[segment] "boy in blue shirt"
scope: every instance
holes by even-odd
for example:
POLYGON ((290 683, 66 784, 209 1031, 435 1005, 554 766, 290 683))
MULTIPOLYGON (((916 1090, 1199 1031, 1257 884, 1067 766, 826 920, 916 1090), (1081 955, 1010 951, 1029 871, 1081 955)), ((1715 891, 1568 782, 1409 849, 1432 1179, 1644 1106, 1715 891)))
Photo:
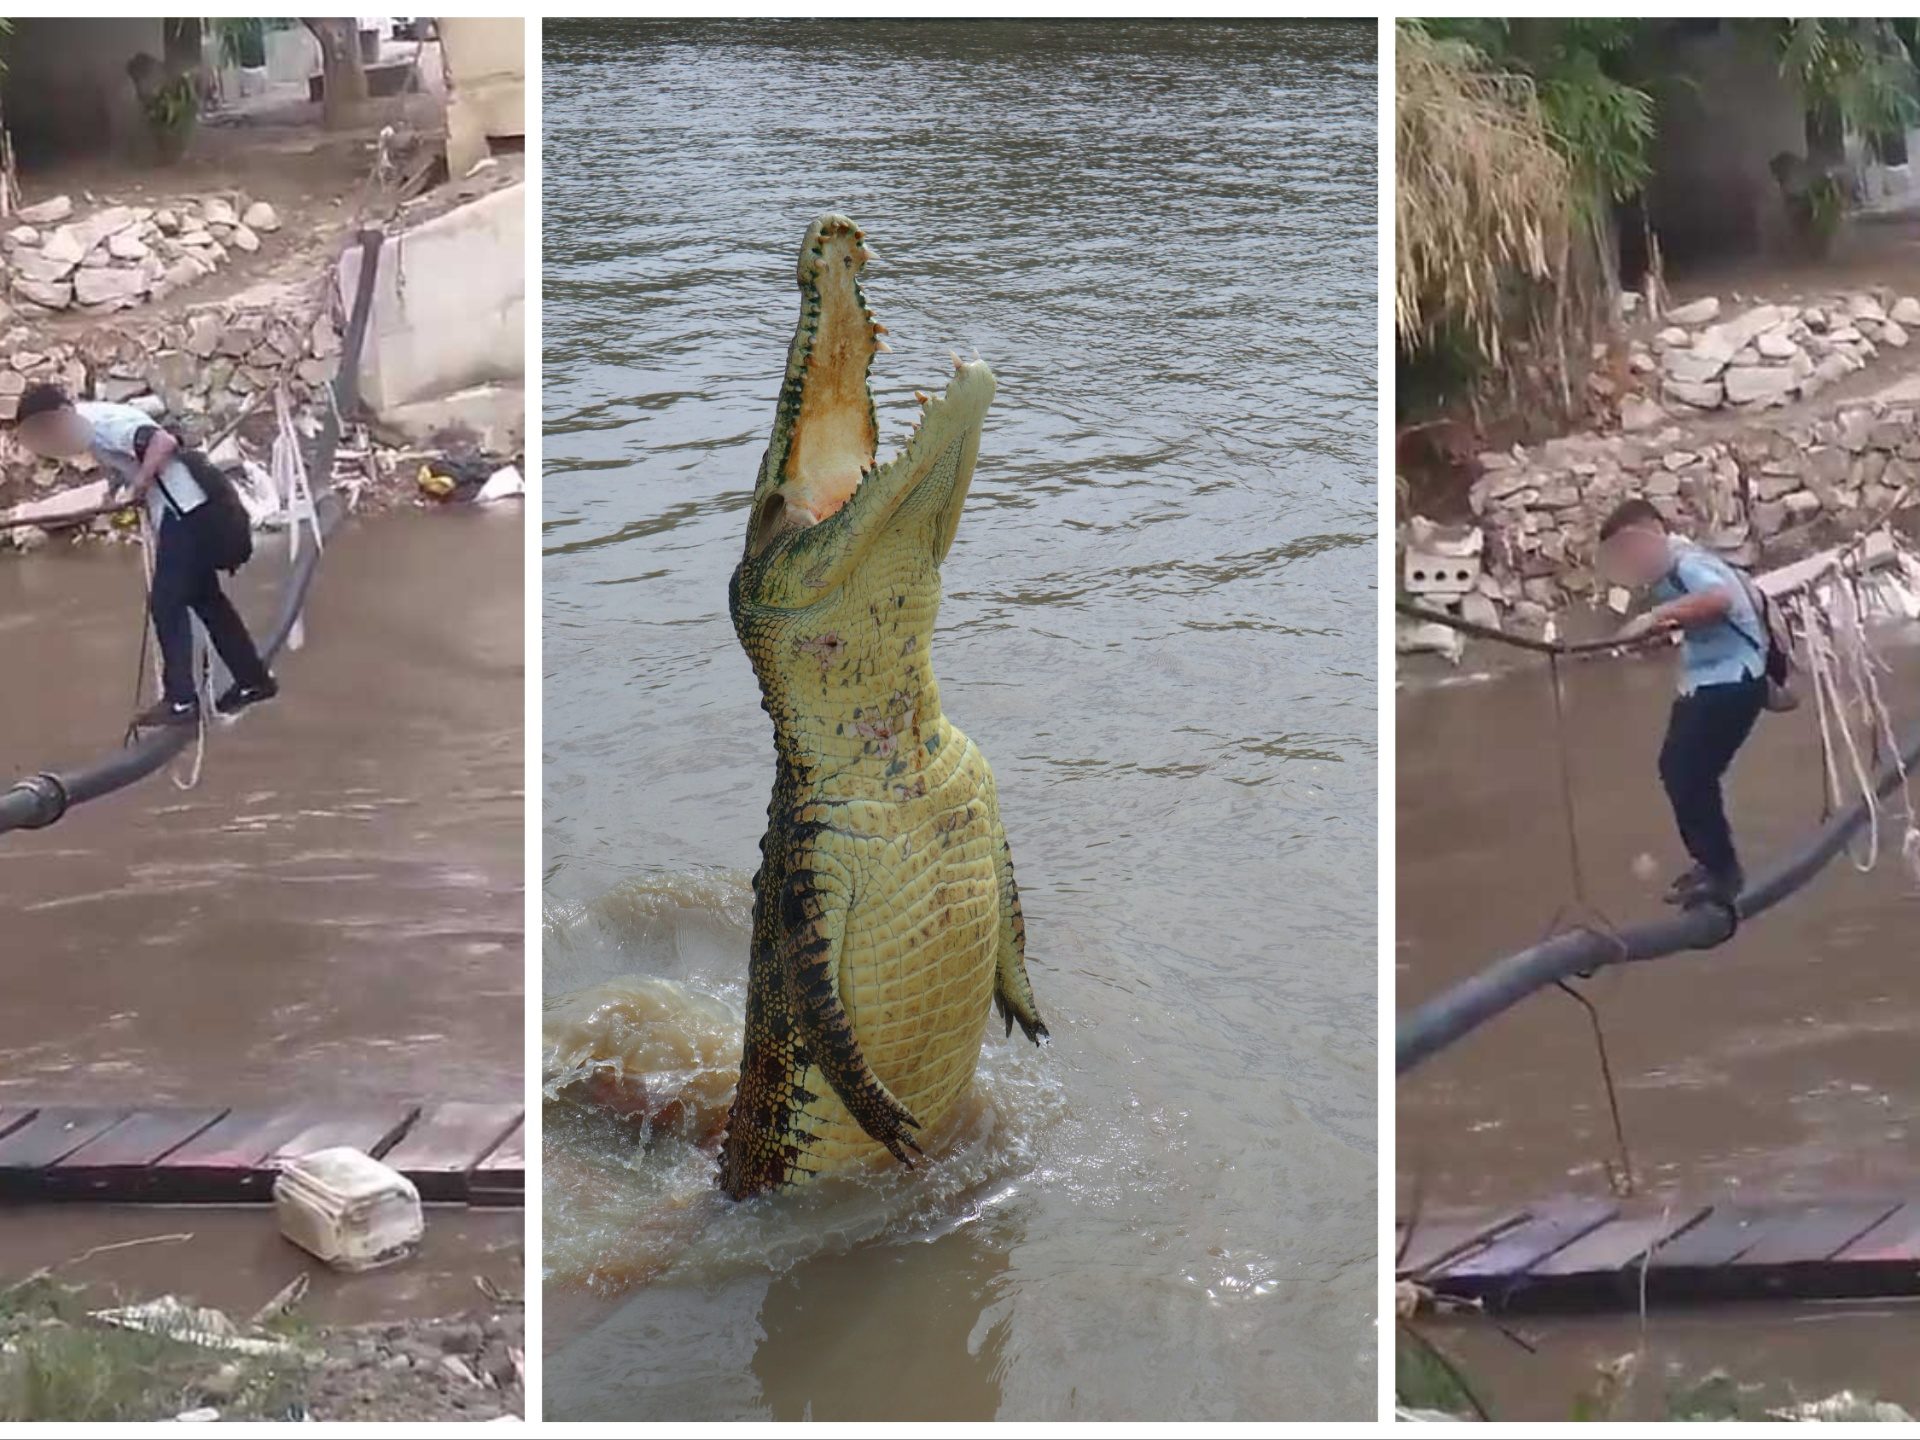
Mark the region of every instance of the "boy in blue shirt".
POLYGON ((1745 885, 1725 811, 1721 781, 1767 703, 1768 629, 1743 576, 1725 560, 1669 532, 1659 511, 1648 501, 1634 497, 1617 507, 1600 528, 1601 565, 1606 574, 1651 591, 1658 604, 1629 622, 1620 633, 1627 640, 1659 630, 1678 630, 1683 638, 1678 697, 1673 702, 1658 769, 1692 866, 1674 881, 1666 896, 1670 903, 1686 905, 1707 901, 1731 905, 1745 885))
POLYGON ((201 716, 194 680, 191 615, 199 615, 211 643, 234 678, 214 704, 219 714, 232 715, 279 692, 239 614, 221 588, 207 528, 213 517, 207 495, 180 457, 177 439, 134 406, 98 402, 72 402, 56 384, 34 384, 21 395, 16 416, 17 434, 28 449, 47 457, 65 457, 87 450, 114 476, 113 494, 130 487, 133 500, 145 507, 156 547, 149 606, 162 660, 162 698, 134 719, 139 727, 192 724, 201 716))

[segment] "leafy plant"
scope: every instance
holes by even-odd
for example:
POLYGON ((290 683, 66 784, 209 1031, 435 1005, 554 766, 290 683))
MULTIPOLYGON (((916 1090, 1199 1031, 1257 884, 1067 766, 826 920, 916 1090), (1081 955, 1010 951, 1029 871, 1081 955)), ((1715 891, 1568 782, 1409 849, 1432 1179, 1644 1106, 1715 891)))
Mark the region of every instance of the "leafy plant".
POLYGON ((144 108, 148 122, 157 133, 170 133, 190 128, 198 117, 199 99, 192 77, 184 74, 176 76, 157 87, 147 99, 144 108))
POLYGON ((182 73, 166 80, 151 88, 142 103, 145 118, 156 140, 161 160, 170 163, 183 155, 198 119, 200 99, 194 76, 182 73))
POLYGON ((1810 111, 1830 107, 1845 125, 1869 137, 1903 130, 1920 117, 1913 58, 1895 23, 1889 20, 1802 18, 1758 23, 1776 27, 1780 72, 1802 90, 1810 111))
POLYGON ((1569 18, 1565 19, 1433 21, 1436 34, 1455 36, 1475 46, 1492 66, 1528 75, 1534 82, 1549 135, 1569 165, 1577 204, 1590 209, 1607 200, 1624 200, 1641 191, 1651 172, 1651 149, 1655 126, 1655 100, 1649 91, 1621 77, 1631 68, 1633 49, 1646 32, 1646 21, 1612 18, 1569 18))
POLYGON ((268 23, 263 18, 220 18, 213 21, 223 64, 237 68, 258 68, 266 65, 265 38, 268 23))
POLYGON ((1534 85, 1527 77, 1492 67, 1470 41, 1436 36, 1419 21, 1401 21, 1396 48, 1396 327, 1403 349, 1415 349, 1456 329, 1490 360, 1498 363, 1513 279, 1546 282, 1564 251, 1570 220, 1569 169, 1547 130, 1534 85))

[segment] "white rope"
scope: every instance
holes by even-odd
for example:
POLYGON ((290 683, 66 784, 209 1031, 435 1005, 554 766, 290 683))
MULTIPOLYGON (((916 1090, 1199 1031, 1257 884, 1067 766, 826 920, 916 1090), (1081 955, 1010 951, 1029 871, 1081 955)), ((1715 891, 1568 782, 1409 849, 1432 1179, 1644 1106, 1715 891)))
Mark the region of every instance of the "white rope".
POLYGON ((1879 671, 1891 668, 1875 651, 1867 633, 1856 575, 1837 568, 1794 599, 1789 615, 1798 633, 1815 697, 1823 754, 1823 771, 1827 801, 1834 812, 1843 805, 1842 783, 1835 745, 1836 731, 1869 817, 1865 860, 1857 858, 1849 845, 1849 860, 1862 874, 1876 868, 1879 854, 1880 801, 1872 775, 1855 737, 1852 716, 1858 717, 1875 743, 1892 756, 1899 779, 1905 826, 1900 852, 1910 871, 1920 880, 1920 816, 1916 815, 1910 780, 1879 683, 1879 671))
POLYGON ((1868 805, 1871 822, 1866 828, 1868 847, 1865 863, 1855 858, 1851 844, 1848 850, 1850 862, 1862 873, 1873 870, 1878 858, 1877 801, 1871 779, 1864 767, 1847 718, 1836 672, 1837 658, 1822 612, 1811 591, 1795 604, 1794 611, 1815 699, 1823 751, 1823 774, 1830 813, 1837 812, 1844 804, 1839 765, 1835 753, 1834 734, 1837 729, 1857 781, 1868 805))
MULTIPOLYGON (((277 430, 270 455, 270 469, 280 505, 288 517, 289 551, 289 568, 297 567, 301 548, 302 523, 310 530, 316 551, 324 549, 324 541, 286 385, 283 379, 275 388, 275 401, 277 430)), ((297 615, 286 642, 289 650, 297 650, 304 645, 304 618, 297 615)))
POLYGON ((1920 881, 1920 820, 1916 816, 1909 778, 1887 704, 1881 694, 1879 672, 1891 673, 1891 665, 1876 653, 1868 639, 1855 576, 1846 578, 1837 589, 1843 600, 1834 626, 1844 641, 1843 652, 1852 676, 1857 703, 1866 719, 1877 721, 1876 741, 1892 758, 1900 783, 1899 793, 1904 814, 1904 828, 1900 852, 1916 879, 1920 881))

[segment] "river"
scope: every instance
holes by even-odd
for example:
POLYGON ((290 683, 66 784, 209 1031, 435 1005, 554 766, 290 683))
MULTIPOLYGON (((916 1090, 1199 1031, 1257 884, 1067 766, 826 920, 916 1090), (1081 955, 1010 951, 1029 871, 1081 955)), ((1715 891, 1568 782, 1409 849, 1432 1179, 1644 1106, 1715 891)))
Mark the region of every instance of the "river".
MULTIPOLYGON (((349 522, 330 540, 308 603, 305 647, 278 660, 282 698, 214 731, 197 786, 180 790, 165 773, 76 808, 54 827, 0 836, 0 932, 4 933, 7 1003, 0 1006, 0 1105, 145 1103, 263 1109, 297 1101, 512 1100, 523 1094, 524 810, 523 510, 512 503, 492 512, 403 513, 349 522)), ((131 705, 143 627, 140 558, 132 547, 55 545, 31 556, 0 556, 0 650, 13 677, 0 713, 0 775, 96 760, 119 744, 131 705)), ((275 614, 284 543, 266 539, 233 590, 245 616, 262 626, 275 614)))
POLYGON ((1362 1419, 1375 1409, 1376 54, 1373 24, 550 22, 545 29, 545 986, 550 1007, 614 979, 681 986, 690 1016, 741 1013, 752 871, 773 771, 770 731, 724 602, 797 308, 793 254, 810 219, 837 208, 863 224, 879 257, 864 281, 893 348, 874 367, 884 455, 904 438, 915 388, 944 384, 950 349, 989 360, 1000 382, 946 584, 934 658, 945 708, 993 762, 1026 910, 1033 983, 1054 1039, 1043 1051, 989 1032, 966 1132, 917 1171, 729 1208, 713 1195, 710 1151, 554 1102, 546 1108, 546 1412, 551 1419, 1362 1419))
MULTIPOLYGON (((1914 1116, 1920 1113, 1920 991, 1912 965, 1916 879, 1900 865, 1901 820, 1887 815, 1877 868, 1863 875, 1844 859, 1719 949, 1608 970, 1580 987, 1599 1007, 1639 1193, 1702 1202, 1917 1193, 1920 1171, 1914 1116)), ((1574 901, 1547 672, 1536 666, 1476 678, 1472 652, 1457 684, 1412 680, 1398 699, 1397 1008, 1401 1013, 1565 920, 1582 919, 1574 901)), ((1529 998, 1413 1071, 1399 1085, 1396 1159, 1401 1210, 1477 1210, 1571 1194, 1605 1198, 1615 1143, 1590 1025, 1575 1002, 1551 990, 1529 998)), ((1644 1338, 1635 1317, 1527 1324, 1535 1356, 1490 1333, 1461 1340, 1502 1418, 1563 1419, 1599 1364, 1647 1344, 1651 1359, 1627 1411, 1658 1419, 1666 1385, 1723 1369, 1770 1404, 1848 1389, 1920 1408, 1908 1362, 1915 1322, 1906 1306, 1737 1307, 1654 1315, 1644 1338)), ((1654 768, 1673 684, 1668 662, 1577 663, 1566 672, 1566 732, 1586 896, 1602 917, 1623 924, 1661 913, 1660 891, 1684 863, 1654 768), (1634 874, 1639 856, 1654 857, 1653 880, 1634 874)), ((1790 716, 1765 716, 1730 773, 1728 807, 1750 876, 1804 838, 1820 821, 1821 757, 1812 705, 1790 716)), ((1895 729, 1907 734, 1920 716, 1913 627, 1880 631, 1895 729)))

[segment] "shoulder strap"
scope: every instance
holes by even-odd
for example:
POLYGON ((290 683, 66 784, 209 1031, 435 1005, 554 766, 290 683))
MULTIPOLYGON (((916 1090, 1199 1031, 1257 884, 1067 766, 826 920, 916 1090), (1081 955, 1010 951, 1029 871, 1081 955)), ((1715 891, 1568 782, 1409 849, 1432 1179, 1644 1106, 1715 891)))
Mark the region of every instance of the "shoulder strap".
POLYGON ((162 476, 156 474, 155 483, 159 488, 167 508, 171 510, 176 517, 182 519, 186 518, 186 512, 182 510, 172 496, 162 476))
MULTIPOLYGON (((1718 556, 1702 550, 1703 554, 1714 564, 1725 570, 1746 598, 1764 632, 1768 631, 1765 598, 1746 574, 1718 556)), ((1765 659, 1770 654, 1770 646, 1747 631, 1730 610, 1723 622, 1765 659)), ((1681 579, 1677 559, 1665 578, 1682 594, 1692 593, 1681 579)))
MULTIPOLYGON (((165 482, 163 470, 155 475, 155 483, 159 488, 166 506, 176 517, 185 520, 187 512, 179 506, 165 482)), ((142 436, 146 436, 149 444, 155 432, 163 427, 155 425, 142 427, 136 433, 134 443, 137 456, 145 450, 140 441, 142 436)))

